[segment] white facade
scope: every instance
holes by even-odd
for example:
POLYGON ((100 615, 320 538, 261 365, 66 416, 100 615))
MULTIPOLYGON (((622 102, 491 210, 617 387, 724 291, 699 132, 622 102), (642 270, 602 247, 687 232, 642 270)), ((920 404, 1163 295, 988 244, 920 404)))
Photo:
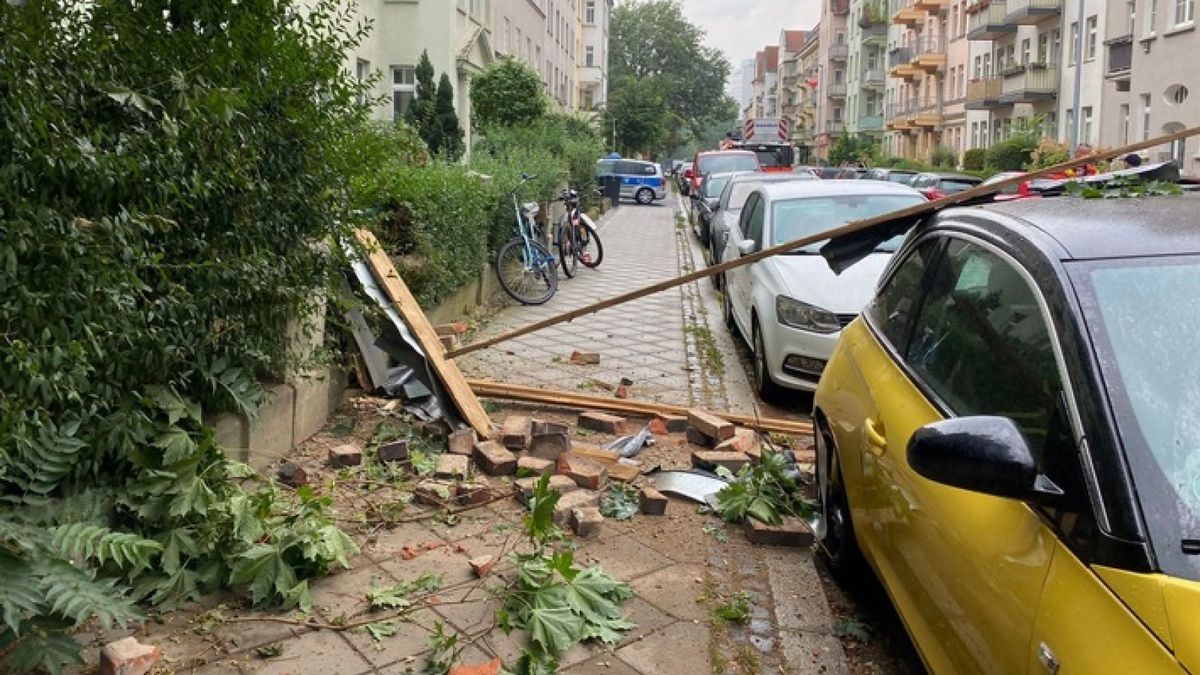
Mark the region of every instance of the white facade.
POLYGON ((595 110, 606 105, 608 89, 609 45, 610 24, 613 0, 576 0, 579 4, 580 48, 577 58, 577 77, 579 90, 576 108, 586 111, 595 110))

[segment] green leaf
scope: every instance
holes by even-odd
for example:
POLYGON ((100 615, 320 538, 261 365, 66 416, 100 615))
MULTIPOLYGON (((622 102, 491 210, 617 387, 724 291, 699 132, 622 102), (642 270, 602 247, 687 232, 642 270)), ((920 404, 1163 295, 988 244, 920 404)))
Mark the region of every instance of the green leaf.
POLYGON ((259 517, 257 507, 248 494, 241 493, 231 496, 228 502, 228 510, 233 522, 232 536, 245 543, 251 544, 259 540, 264 533, 263 520, 259 517))
POLYGON ((614 483, 604 493, 601 498, 599 507, 602 515, 608 518, 619 520, 626 520, 632 518, 639 510, 639 500, 637 492, 633 487, 624 484, 614 483))
POLYGON ((549 475, 543 475, 535 485, 530 502, 530 513, 524 520, 527 533, 533 541, 546 541, 557 529, 553 521, 554 509, 562 495, 549 488, 549 475))
POLYGON ((36 615, 41 605, 42 595, 38 590, 32 569, 26 561, 0 553, 0 610, 3 614, 3 619, 14 634, 21 634, 22 617, 36 615))
POLYGON ((45 671, 53 675, 58 675, 63 672, 63 666, 83 664, 79 644, 70 636, 58 630, 32 630, 16 640, 15 645, 4 644, 3 636, 0 636, 0 653, 5 655, 0 664, 7 672, 20 673, 45 671))
POLYGON ((382 642, 385 638, 395 636, 399 631, 399 627, 394 621, 382 621, 366 624, 361 628, 370 635, 371 639, 376 642, 382 642))
POLYGON ((282 553, 277 546, 268 544, 259 544, 252 547, 242 554, 233 566, 230 579, 233 584, 247 583, 251 591, 253 604, 260 605, 276 596, 285 597, 293 590, 297 583, 293 570, 283 558, 282 553))
POLYGON ((172 424, 169 428, 155 439, 153 445, 163 450, 163 466, 170 466, 185 460, 191 459, 197 448, 197 444, 188 432, 172 424))
POLYGON ((408 595, 415 592, 432 592, 441 588, 442 582, 441 576, 430 573, 424 573, 415 580, 384 587, 372 589, 367 593, 367 598, 373 608, 389 608, 402 609, 411 605, 408 595))
POLYGON ((170 504, 169 515, 180 517, 187 516, 194 513, 203 516, 207 514, 209 508, 216 500, 216 496, 203 479, 197 477, 188 481, 186 488, 177 494, 170 504))
POLYGON ((135 573, 140 570, 149 566, 151 556, 163 548, 158 542, 142 538, 130 533, 112 532, 106 528, 82 523, 73 523, 51 528, 54 546, 67 558, 78 560, 91 560, 99 563, 112 562, 118 567, 135 573))
POLYGON ((526 627, 530 632, 533 643, 548 654, 560 654, 582 638, 584 619, 569 608, 562 605, 556 594, 561 593, 561 587, 551 586, 538 591, 534 596, 526 627))

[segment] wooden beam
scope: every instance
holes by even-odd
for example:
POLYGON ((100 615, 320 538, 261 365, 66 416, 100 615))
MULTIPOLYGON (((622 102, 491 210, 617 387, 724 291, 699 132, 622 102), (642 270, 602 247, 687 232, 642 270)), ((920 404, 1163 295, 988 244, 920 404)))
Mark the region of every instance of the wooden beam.
POLYGON ((1022 174, 987 185, 983 185, 933 201, 850 223, 836 228, 781 244, 713 266, 654 284, 529 324, 523 327, 446 352, 446 357, 451 359, 589 314, 740 267, 814 243, 854 233, 891 220, 928 215, 940 209, 996 193, 1023 181, 1065 171, 1093 162, 1114 159, 1136 151, 1181 140, 1200 133, 1200 126, 1179 132, 1074 159, 1046 168, 1022 174))
MULTIPOLYGON (((471 389, 479 396, 551 405, 577 409, 594 410, 649 416, 659 413, 674 415, 686 415, 690 408, 674 405, 654 402, 593 396, 565 391, 560 391, 473 379, 467 379, 471 389)), ((774 432, 795 435, 811 435, 813 431, 811 423, 804 421, 785 420, 776 418, 766 418, 726 412, 711 412, 727 421, 763 432, 774 432)))
POLYGON ((366 253, 368 266, 424 351, 426 359, 430 364, 464 419, 481 438, 492 437, 491 420, 456 365, 445 357, 443 345, 426 316, 372 233, 364 229, 358 229, 355 234, 366 253))

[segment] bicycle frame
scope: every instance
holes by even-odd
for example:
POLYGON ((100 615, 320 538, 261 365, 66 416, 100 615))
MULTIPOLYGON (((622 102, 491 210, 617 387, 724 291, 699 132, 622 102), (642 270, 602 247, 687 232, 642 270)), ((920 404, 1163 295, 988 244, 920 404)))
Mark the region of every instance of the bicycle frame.
MULTIPOLYGON (((516 217, 518 234, 523 240, 526 264, 531 268, 547 262, 546 257, 541 255, 530 243, 535 239, 534 225, 531 218, 528 223, 522 213, 520 204, 517 198, 517 189, 511 193, 514 205, 514 212, 516 217)), ((553 257, 548 259, 553 264, 553 257)))

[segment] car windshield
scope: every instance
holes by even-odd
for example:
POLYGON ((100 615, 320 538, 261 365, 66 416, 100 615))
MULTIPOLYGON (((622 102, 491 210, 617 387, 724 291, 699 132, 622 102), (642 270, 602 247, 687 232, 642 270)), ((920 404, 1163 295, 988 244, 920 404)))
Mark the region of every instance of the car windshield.
POLYGON ((978 185, 979 181, 975 181, 963 179, 944 178, 941 182, 940 186, 943 192, 948 194, 952 194, 964 191, 978 185))
POLYGON ((721 177, 712 177, 707 180, 704 192, 705 198, 714 198, 719 197, 725 186, 731 179, 727 176, 721 177))
POLYGON ((729 155, 716 155, 700 158, 699 165, 699 171, 704 174, 717 173, 724 173, 742 171, 757 171, 759 168, 757 160, 753 154, 731 154, 729 155))
MULTIPOLYGON (((1084 303, 1089 323, 1097 324, 1092 332, 1097 335, 1106 384, 1117 410, 1122 441, 1132 455, 1139 446, 1146 450, 1143 456, 1129 458, 1146 513, 1158 514, 1151 520, 1171 529, 1165 548, 1172 552, 1180 551, 1180 539, 1200 539, 1200 258, 1159 258, 1112 262, 1090 268, 1088 275, 1095 303, 1084 303)), ((1200 571, 1200 561, 1194 562, 1193 571, 1200 571)))
MULTIPOLYGON (((1004 172, 991 176, 982 183, 986 185, 993 184, 1013 177, 1021 174, 1023 172, 1004 172)), ((1012 184, 1000 190, 999 194, 1018 194, 1020 186, 1019 184, 1012 184)))
MULTIPOLYGON (((873 194, 854 194, 823 197, 813 197, 778 200, 772 206, 771 244, 776 245, 822 232, 850 222, 871 217, 923 203, 925 199, 919 195, 873 194)), ((903 238, 902 234, 880 245, 877 250, 894 252, 903 238)), ((816 242, 797 250, 797 252, 816 253, 824 242, 816 242)))

